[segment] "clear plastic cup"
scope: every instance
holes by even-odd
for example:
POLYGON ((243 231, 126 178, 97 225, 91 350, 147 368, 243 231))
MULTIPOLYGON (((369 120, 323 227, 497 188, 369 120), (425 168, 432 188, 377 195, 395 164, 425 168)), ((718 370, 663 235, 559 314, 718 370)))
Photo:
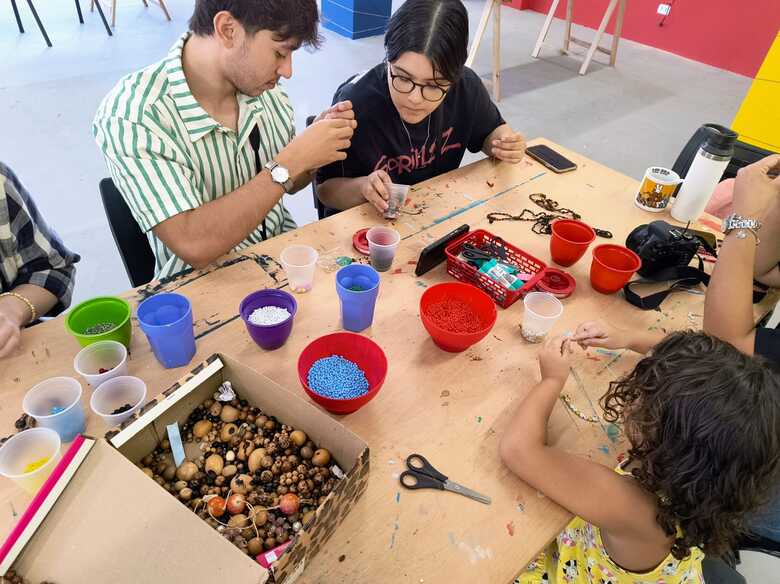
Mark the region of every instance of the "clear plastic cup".
POLYGON ((396 219, 405 203, 409 189, 409 185, 391 184, 389 190, 388 208, 383 215, 387 219, 396 219))
POLYGON ((522 335, 525 340, 532 343, 542 342, 564 310, 562 303, 552 294, 541 292, 531 292, 524 297, 524 313, 521 328, 522 335))
POLYGON ((146 402, 147 387, 143 380, 132 376, 121 376, 109 380, 103 383, 93 394, 90 401, 90 406, 93 411, 100 416, 109 427, 117 426, 132 416, 146 402), (129 404, 130 408, 119 413, 111 413, 129 404))
POLYGON ((122 343, 115 341, 101 341, 90 345, 81 350, 74 359, 74 369, 91 387, 96 388, 102 383, 112 378, 128 375, 127 354, 127 349, 122 343))
POLYGON ((319 255, 317 251, 312 247, 304 245, 293 245, 285 248, 282 252, 280 257, 280 261, 285 271, 292 292, 297 293, 304 293, 310 291, 313 286, 317 262, 319 255))
POLYGON ((80 433, 84 432, 86 425, 85 413, 81 403, 82 387, 78 380, 70 377, 54 377, 41 382, 28 391, 23 400, 22 408, 25 413, 35 418, 38 426, 51 429, 57 432, 63 442, 70 442, 80 433))
POLYGON ((385 272, 391 268, 400 240, 400 232, 388 227, 379 226, 369 229, 366 235, 369 245, 370 258, 371 264, 378 272, 385 272))
POLYGON ((34 495, 50 475, 60 458, 61 439, 57 432, 47 428, 38 427, 22 431, 8 439, 0 448, 0 474, 12 480, 29 493, 34 495))

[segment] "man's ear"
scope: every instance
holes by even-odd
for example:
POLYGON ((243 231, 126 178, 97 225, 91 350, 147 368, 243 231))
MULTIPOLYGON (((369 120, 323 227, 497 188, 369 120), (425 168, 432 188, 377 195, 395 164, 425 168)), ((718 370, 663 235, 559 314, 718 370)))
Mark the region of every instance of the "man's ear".
POLYGON ((213 21, 214 29, 214 35, 221 44, 226 48, 231 49, 239 45, 241 41, 243 32, 243 27, 233 16, 229 11, 221 11, 215 14, 213 21))

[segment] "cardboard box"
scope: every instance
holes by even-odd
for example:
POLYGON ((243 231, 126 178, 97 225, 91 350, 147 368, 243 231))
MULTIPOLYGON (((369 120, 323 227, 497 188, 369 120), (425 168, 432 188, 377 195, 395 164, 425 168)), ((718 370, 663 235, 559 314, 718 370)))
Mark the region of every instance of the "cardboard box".
POLYGON ((327 414, 253 370, 224 355, 213 355, 122 425, 120 430, 107 433, 105 439, 78 438, 31 504, 0 551, 0 576, 10 569, 33 582, 48 580, 61 584, 131 584, 159 582, 186 583, 228 581, 232 584, 257 584, 265 582, 293 584, 367 487, 369 464, 368 445, 327 414), (242 397, 285 423, 304 430, 311 439, 329 449, 346 474, 316 511, 315 518, 294 536, 294 541, 267 570, 227 541, 176 498, 143 473, 137 464, 165 435, 165 426, 176 421, 183 425, 192 410, 210 395, 227 379, 242 397))
POLYGON ((355 39, 384 34, 391 14, 392 6, 391 0, 322 0, 321 18, 323 26, 348 38, 355 39))

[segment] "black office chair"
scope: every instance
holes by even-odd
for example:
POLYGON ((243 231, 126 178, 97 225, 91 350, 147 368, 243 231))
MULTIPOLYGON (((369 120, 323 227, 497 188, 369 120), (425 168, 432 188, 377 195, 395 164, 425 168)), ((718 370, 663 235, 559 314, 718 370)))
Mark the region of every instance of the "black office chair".
POLYGON ((111 178, 105 178, 99 182, 100 195, 115 243, 118 249, 128 276, 133 287, 140 286, 149 282, 155 277, 155 257, 146 235, 142 231, 133 216, 127 204, 111 178))

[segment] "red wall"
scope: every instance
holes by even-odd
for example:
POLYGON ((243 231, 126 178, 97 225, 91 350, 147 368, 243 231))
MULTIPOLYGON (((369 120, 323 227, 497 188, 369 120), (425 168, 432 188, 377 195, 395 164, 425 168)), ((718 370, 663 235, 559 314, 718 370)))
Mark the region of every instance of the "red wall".
MULTIPOLYGON (((756 74, 780 27, 780 0, 626 0, 626 9, 622 37, 717 67, 752 77, 756 74), (658 5, 662 1, 672 4, 672 9, 663 26, 658 27, 662 17, 656 13, 658 5)), ((574 5, 574 22, 593 29, 597 29, 609 0, 577 0, 574 5)), ((510 4, 517 8, 526 8, 545 13, 549 10, 552 0, 512 0, 510 4)), ((556 14, 558 18, 565 18, 564 7, 566 0, 562 0, 556 14)), ((575 35, 586 41, 592 39, 592 33, 586 32, 575 35)), ((606 32, 611 32, 614 25, 614 16, 606 32)), ((548 35, 548 43, 561 42, 548 35)), ((607 42, 602 38, 603 46, 607 42)))

